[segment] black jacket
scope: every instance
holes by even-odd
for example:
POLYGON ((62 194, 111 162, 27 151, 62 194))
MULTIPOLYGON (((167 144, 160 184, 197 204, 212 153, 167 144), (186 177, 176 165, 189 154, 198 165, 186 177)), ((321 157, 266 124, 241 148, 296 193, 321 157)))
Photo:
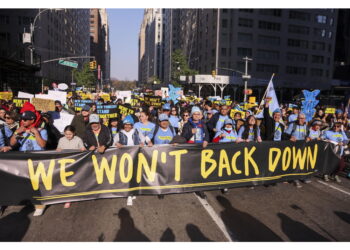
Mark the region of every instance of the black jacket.
MULTIPOLYGON (((191 122, 186 122, 188 123, 185 123, 183 128, 181 136, 185 138, 186 138, 187 141, 190 140, 193 135, 192 130, 194 128, 195 128, 191 122)), ((207 125, 202 121, 203 128, 204 132, 204 136, 203 141, 205 141, 209 142, 209 133, 207 127, 207 125)))
MULTIPOLYGON (((269 108, 267 108, 265 107, 263 111, 264 119, 264 128, 265 126, 264 140, 271 141, 273 141, 276 128, 275 127, 276 124, 273 118, 271 118, 269 112, 269 108)), ((284 124, 280 123, 279 123, 282 131, 281 140, 285 140, 286 138, 286 136, 284 132, 284 124)))
POLYGON ((75 127, 76 131, 76 135, 81 138, 83 138, 86 130, 87 129, 88 121, 84 121, 84 117, 80 114, 79 115, 75 115, 71 123, 71 125, 75 127))
MULTIPOLYGON (((107 148, 112 145, 113 141, 111 133, 107 126, 101 125, 101 130, 98 136, 98 139, 100 146, 104 146, 107 148)), ((88 149, 92 146, 98 147, 98 144, 95 136, 90 126, 87 126, 84 137, 83 136, 83 141, 87 149, 88 149)))

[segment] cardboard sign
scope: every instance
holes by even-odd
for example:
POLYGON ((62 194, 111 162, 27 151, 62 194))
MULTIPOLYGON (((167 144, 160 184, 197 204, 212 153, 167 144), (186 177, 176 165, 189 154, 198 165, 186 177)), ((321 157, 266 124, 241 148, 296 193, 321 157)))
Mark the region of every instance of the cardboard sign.
POLYGON ((125 116, 130 114, 134 114, 135 112, 135 110, 129 108, 123 105, 118 105, 118 106, 117 110, 120 115, 124 115, 125 116))
POLYGON ((13 102, 16 106, 17 107, 23 107, 24 103, 26 102, 30 102, 30 99, 28 98, 15 98, 14 97, 13 102))
POLYGON ((241 113, 241 116, 244 120, 245 116, 245 112, 240 110, 235 109, 231 109, 230 114, 231 119, 235 119, 234 118, 235 113, 241 113))
POLYGON ((118 111, 117 109, 118 105, 97 105, 97 109, 96 111, 100 118, 114 118, 118 117, 118 111))
POLYGON ((31 103, 35 106, 36 110, 45 111, 55 111, 55 101, 53 100, 37 98, 32 98, 31 103))
POLYGON ((70 125, 74 117, 74 115, 63 113, 59 113, 60 117, 58 119, 54 119, 53 125, 63 134, 66 126, 70 125))
POLYGON ((0 92, 0 100, 5 100, 9 101, 7 100, 12 100, 13 96, 13 93, 11 92, 0 92))
POLYGON ((158 107, 158 108, 162 106, 162 98, 158 96, 144 96, 144 101, 146 105, 151 106, 158 107))
POLYGON ((92 106, 93 103, 95 103, 91 100, 74 100, 74 107, 75 111, 81 111, 83 106, 86 105, 92 106))

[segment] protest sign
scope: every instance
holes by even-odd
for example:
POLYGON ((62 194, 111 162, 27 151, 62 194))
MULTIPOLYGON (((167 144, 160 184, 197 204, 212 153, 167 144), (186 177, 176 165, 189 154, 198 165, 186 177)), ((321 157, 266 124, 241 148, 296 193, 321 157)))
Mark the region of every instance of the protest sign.
POLYGON ((130 102, 131 97, 132 93, 131 91, 116 91, 115 94, 118 100, 119 99, 123 100, 124 104, 126 102, 130 102))
POLYGON ((325 113, 326 114, 335 114, 336 110, 336 108, 326 108, 325 113))
POLYGON ((137 98, 133 97, 130 101, 131 106, 134 107, 140 107, 141 104, 139 98, 137 98))
POLYGON ((35 106, 36 110, 45 111, 55 111, 55 101, 53 100, 37 98, 32 98, 31 101, 31 103, 35 106))
POLYGON ((302 92, 306 100, 302 101, 302 106, 301 110, 305 115, 306 121, 308 122, 312 120, 314 115, 316 111, 315 107, 316 107, 319 102, 319 100, 316 100, 316 96, 320 93, 320 90, 316 90, 312 91, 304 90, 302 92))
POLYGON ((33 96, 35 95, 24 92, 19 91, 18 94, 18 98, 29 98, 30 99, 35 97, 33 96))
POLYGON ((169 88, 165 87, 163 87, 161 88, 162 94, 162 99, 164 99, 168 97, 169 95, 169 88))
POLYGON ((122 105, 118 105, 117 110, 117 111, 120 115, 124 115, 125 116, 130 114, 134 114, 135 112, 136 111, 132 109, 127 107, 127 106, 122 105))
POLYGON ((97 111, 96 111, 100 118, 114 118, 118 117, 117 110, 118 112, 117 107, 119 105, 97 105, 97 111))
POLYGON ((89 105, 91 107, 94 102, 91 100, 74 100, 74 107, 75 111, 81 111, 83 106, 85 105, 89 105))
POLYGON ((50 90, 49 89, 48 94, 49 99, 54 100, 54 101, 59 100, 62 104, 66 104, 67 97, 67 93, 63 91, 56 91, 50 90))
POLYGON ((111 99, 110 100, 110 95, 105 93, 103 94, 101 94, 100 97, 101 98, 106 102, 110 101, 111 99))
POLYGON ((15 98, 14 97, 13 102, 16 106, 17 107, 23 107, 24 103, 26 102, 30 102, 30 99, 28 98, 15 98))
POLYGON ((179 98, 183 95, 183 91, 182 91, 181 87, 176 87, 171 84, 169 84, 169 90, 168 95, 170 96, 166 98, 167 101, 172 100, 174 103, 175 104, 177 103, 179 98))
POLYGON ((13 93, 11 92, 0 92, 0 100, 4 100, 9 101, 7 100, 12 100, 13 96, 13 93))
POLYGON ((235 113, 240 113, 242 118, 245 119, 245 112, 242 110, 235 109, 231 109, 230 112, 230 116, 233 120, 235 113))
POLYGON ((250 96, 248 100, 249 103, 251 104, 255 104, 256 100, 256 97, 254 96, 250 96))
POLYGON ((158 96, 149 96, 145 95, 144 97, 144 101, 146 105, 151 106, 158 107, 158 108, 162 106, 162 98, 158 96))
POLYGON ((54 126, 58 129, 60 133, 63 133, 66 126, 70 125, 74 117, 74 115, 64 113, 60 112, 62 113, 59 113, 59 117, 56 119, 54 119, 54 123, 53 121, 54 126))
POLYGON ((78 152, 13 152, 3 153, 0 162, 0 187, 7 192, 0 192, 0 205, 17 205, 25 202, 35 204, 49 204, 105 198, 124 197, 135 195, 153 195, 202 191, 257 185, 269 184, 307 178, 316 174, 329 174, 338 168, 339 159, 334 152, 335 146, 324 141, 298 142, 284 141, 279 142, 268 141, 260 143, 223 143, 219 144, 211 143, 205 148, 197 144, 175 145, 158 145, 151 147, 130 146, 118 149, 110 148, 103 155, 92 151, 78 152))

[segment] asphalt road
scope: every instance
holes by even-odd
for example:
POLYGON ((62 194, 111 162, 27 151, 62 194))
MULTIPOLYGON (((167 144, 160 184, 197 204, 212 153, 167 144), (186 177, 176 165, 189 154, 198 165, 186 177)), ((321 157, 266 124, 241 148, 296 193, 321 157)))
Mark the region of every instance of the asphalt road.
POLYGON ((302 188, 298 189, 291 184, 280 183, 275 186, 248 188, 240 188, 230 189, 228 194, 223 194, 219 191, 206 192, 207 200, 201 199, 193 193, 168 195, 162 201, 156 196, 140 196, 135 199, 132 206, 127 206, 125 198, 105 199, 73 203, 69 209, 64 209, 62 204, 49 206, 42 217, 32 217, 33 207, 14 206, 8 207, 0 218, 0 241, 33 241, 37 242, 48 241, 107 241, 151 241, 155 242, 164 241, 213 241, 217 242, 230 241, 350 241, 350 180, 342 178, 342 183, 329 182, 325 183, 321 179, 314 177, 311 184, 303 184, 302 188))

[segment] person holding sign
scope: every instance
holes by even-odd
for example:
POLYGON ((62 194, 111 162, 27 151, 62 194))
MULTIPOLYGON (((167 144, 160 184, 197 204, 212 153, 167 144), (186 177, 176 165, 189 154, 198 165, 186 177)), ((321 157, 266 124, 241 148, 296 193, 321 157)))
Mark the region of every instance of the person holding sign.
POLYGON ((123 128, 119 133, 118 132, 114 138, 114 145, 118 147, 119 148, 123 146, 133 146, 137 145, 144 146, 145 138, 143 134, 139 132, 139 130, 134 128, 134 121, 131 115, 127 115, 122 122, 123 124, 123 128))
POLYGON ((273 141, 280 141, 285 139, 285 135, 284 133, 285 127, 283 123, 281 121, 281 110, 279 109, 274 110, 272 114, 272 119, 269 113, 269 99, 266 99, 265 103, 265 107, 263 111, 263 115, 264 119, 263 121, 265 126, 265 135, 264 140, 273 141))
POLYGON ((100 119, 98 115, 96 114, 91 114, 89 117, 89 126, 88 124, 87 129, 83 138, 83 140, 85 145, 88 150, 93 151, 97 150, 99 153, 103 154, 108 147, 112 144, 112 139, 111 134, 108 128, 102 124, 100 123, 100 119))

